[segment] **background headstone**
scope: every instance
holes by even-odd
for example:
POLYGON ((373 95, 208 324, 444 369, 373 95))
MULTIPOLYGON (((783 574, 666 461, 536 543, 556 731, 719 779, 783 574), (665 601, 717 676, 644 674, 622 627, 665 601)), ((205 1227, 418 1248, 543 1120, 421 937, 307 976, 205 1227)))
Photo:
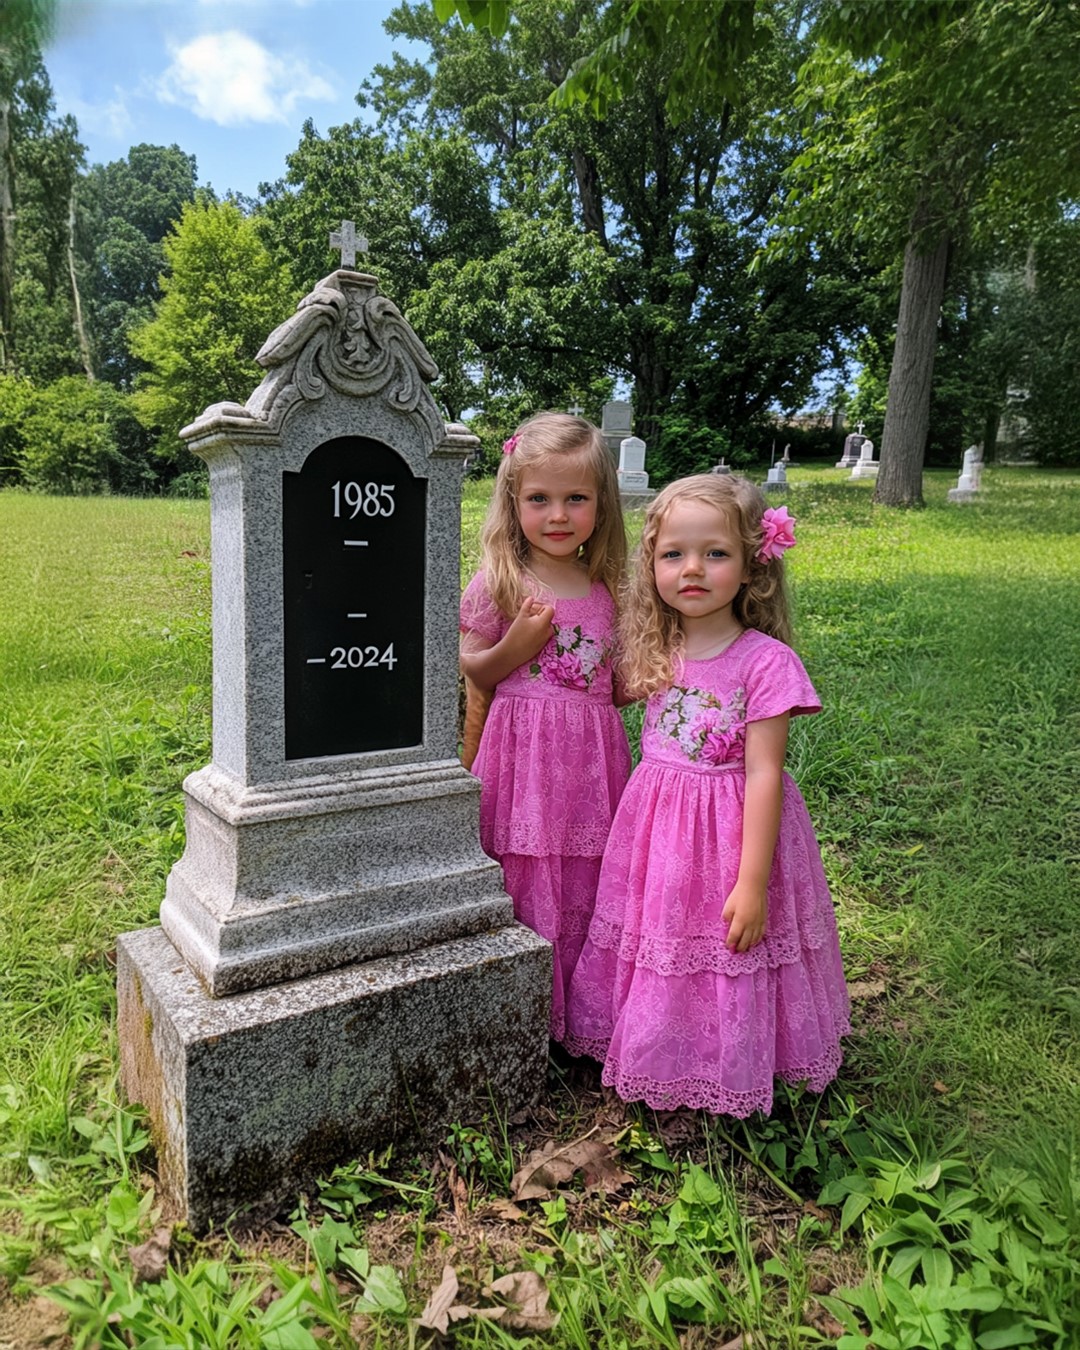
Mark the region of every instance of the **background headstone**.
POLYGON ((949 490, 947 494, 947 501, 966 502, 975 499, 981 488, 982 456, 981 447, 972 444, 964 453, 961 470, 956 487, 949 490))
POLYGON ((601 431, 605 441, 614 459, 618 459, 622 441, 632 435, 632 405, 626 400, 613 400, 604 404, 602 411, 601 431))
POLYGON ((869 438, 863 438, 859 450, 859 458, 852 470, 850 479, 858 479, 872 477, 876 477, 880 466, 873 458, 874 444, 869 438))
POLYGON ((632 435, 622 440, 620 447, 617 474, 622 505, 630 509, 646 504, 656 493, 649 488, 649 474, 644 470, 646 447, 645 441, 632 435))
POLYGON ((835 468, 851 468, 858 464, 860 448, 866 437, 857 432, 851 432, 845 438, 841 460, 836 463, 835 468))
POLYGON ((213 761, 185 781, 187 847, 168 877, 160 927, 119 936, 118 989, 122 1076, 127 1094, 149 1110, 167 1203, 198 1230, 241 1207, 274 1207, 323 1168, 379 1148, 397 1135, 433 1131, 486 1110, 514 1111, 536 1097, 546 1066, 551 947, 515 921, 499 868, 479 849, 479 783, 458 761, 456 738, 460 487, 464 457, 478 442, 462 427, 444 425, 428 388, 436 368, 403 317, 366 274, 340 270, 320 283, 258 353, 268 375, 246 404, 215 404, 181 434, 210 467, 213 592, 213 761))
POLYGON ((781 460, 776 462, 768 471, 767 478, 763 486, 764 492, 773 494, 786 492, 788 488, 785 462, 781 460))

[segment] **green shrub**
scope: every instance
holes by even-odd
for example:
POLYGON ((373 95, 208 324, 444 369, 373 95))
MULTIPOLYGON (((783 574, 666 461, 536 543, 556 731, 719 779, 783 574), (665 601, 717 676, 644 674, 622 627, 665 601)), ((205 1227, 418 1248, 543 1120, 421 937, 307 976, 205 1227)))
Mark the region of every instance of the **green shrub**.
POLYGON ((133 414, 129 397, 107 384, 69 375, 39 389, 27 383, 10 402, 18 409, 11 433, 13 480, 43 491, 81 494, 99 492, 141 493, 156 488, 158 476, 150 458, 148 437, 133 414))

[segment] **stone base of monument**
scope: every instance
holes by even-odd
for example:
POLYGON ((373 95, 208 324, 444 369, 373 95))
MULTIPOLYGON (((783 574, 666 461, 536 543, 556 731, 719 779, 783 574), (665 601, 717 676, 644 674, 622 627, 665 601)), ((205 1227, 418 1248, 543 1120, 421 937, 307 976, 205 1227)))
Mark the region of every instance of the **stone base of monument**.
MULTIPOLYGON (((655 489, 649 489, 649 473, 639 470, 625 470, 620 468, 617 472, 621 506, 625 510, 645 507, 656 495, 655 489)), ((624 445, 630 445, 631 441, 642 446, 643 455, 644 443, 636 441, 636 438, 628 438, 624 445)))
POLYGON ((127 933, 118 938, 118 1021, 123 1085, 130 1099, 143 1104, 153 1127, 163 1199, 169 1214, 199 1233, 240 1211, 259 1217, 273 1212, 321 1173, 391 1143, 439 1138, 453 1121, 478 1119, 485 1110, 510 1115, 535 1100, 545 1080, 552 960, 550 944, 518 924, 231 997, 212 999, 159 927, 127 933))
POLYGON ((978 490, 971 488, 966 488, 956 487, 948 490, 947 495, 947 500, 951 502, 967 503, 977 500, 979 496, 978 490))
POLYGON ((876 478, 880 467, 878 463, 871 461, 857 461, 852 470, 850 477, 851 479, 876 478))

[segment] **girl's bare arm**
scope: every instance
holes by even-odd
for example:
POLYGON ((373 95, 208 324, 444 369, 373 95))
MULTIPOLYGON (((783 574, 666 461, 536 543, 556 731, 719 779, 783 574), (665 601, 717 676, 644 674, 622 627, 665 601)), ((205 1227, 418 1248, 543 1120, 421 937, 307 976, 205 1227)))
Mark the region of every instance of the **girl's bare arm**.
POLYGON ((506 633, 499 641, 488 645, 475 633, 469 634, 463 642, 460 654, 461 671, 480 690, 492 690, 515 669, 538 654, 551 637, 554 607, 527 596, 506 633))
POLYGON ((779 831, 782 802, 782 775, 788 735, 789 714, 777 717, 749 723, 746 732, 746 783, 739 873, 735 885, 727 899, 721 916, 730 924, 727 944, 732 950, 747 951, 764 937, 767 921, 767 886, 779 831))

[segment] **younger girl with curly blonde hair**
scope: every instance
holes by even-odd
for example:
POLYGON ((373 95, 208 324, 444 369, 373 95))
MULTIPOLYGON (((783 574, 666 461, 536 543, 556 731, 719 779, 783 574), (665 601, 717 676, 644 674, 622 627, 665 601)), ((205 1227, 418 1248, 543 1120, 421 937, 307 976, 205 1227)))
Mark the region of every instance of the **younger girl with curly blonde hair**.
POLYGON ((812 826, 799 790, 783 770, 790 716, 819 712, 821 705, 801 663, 791 648, 782 554, 795 540, 787 508, 767 509, 759 489, 740 477, 702 475, 672 483, 655 498, 646 516, 639 561, 624 607, 622 676, 630 694, 648 697, 640 763, 631 777, 612 824, 589 934, 571 983, 565 1044, 604 1061, 603 1082, 624 1096, 664 1110, 685 1106, 740 1116, 771 1109, 774 1076, 824 1089, 841 1062, 840 1037, 849 1030, 847 997, 833 909, 812 826))

